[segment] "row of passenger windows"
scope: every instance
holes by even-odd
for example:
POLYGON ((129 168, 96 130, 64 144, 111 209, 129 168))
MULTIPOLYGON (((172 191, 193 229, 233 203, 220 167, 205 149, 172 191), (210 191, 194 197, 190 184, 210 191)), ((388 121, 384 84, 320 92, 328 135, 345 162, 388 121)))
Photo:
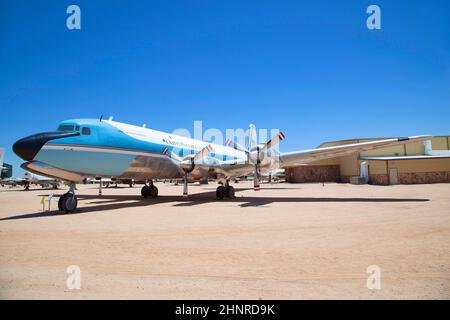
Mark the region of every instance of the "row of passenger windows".
MULTIPOLYGON (((58 131, 80 131, 80 126, 76 125, 61 125, 58 127, 58 131)), ((82 127, 81 132, 84 135, 90 135, 91 133, 91 131, 89 127, 82 127)))

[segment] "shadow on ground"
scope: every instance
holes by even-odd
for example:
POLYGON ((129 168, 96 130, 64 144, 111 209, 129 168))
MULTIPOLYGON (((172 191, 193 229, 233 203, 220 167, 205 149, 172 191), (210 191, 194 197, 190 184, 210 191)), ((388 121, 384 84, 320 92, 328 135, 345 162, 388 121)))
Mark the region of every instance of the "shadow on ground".
MULTIPOLYGON (((148 206, 165 203, 172 203, 174 207, 184 207, 200 205, 209 203, 222 202, 234 203, 242 208, 249 207, 257 207, 273 203, 296 203, 315 202, 319 203, 336 202, 356 202, 379 203, 418 202, 426 202, 430 199, 416 198, 366 198, 350 197, 346 198, 328 197, 263 197, 241 196, 237 195, 236 199, 217 200, 215 196, 215 191, 207 192, 193 194, 186 198, 179 196, 160 196, 154 199, 143 199, 137 195, 77 195, 79 203, 87 202, 87 205, 70 214, 79 214, 110 210, 114 210, 124 208, 148 206)), ((17 215, 1 218, 0 221, 57 216, 65 215, 55 210, 51 211, 17 215)), ((39 193, 38 197, 45 196, 39 193)), ((56 198, 61 195, 55 195, 56 198)))

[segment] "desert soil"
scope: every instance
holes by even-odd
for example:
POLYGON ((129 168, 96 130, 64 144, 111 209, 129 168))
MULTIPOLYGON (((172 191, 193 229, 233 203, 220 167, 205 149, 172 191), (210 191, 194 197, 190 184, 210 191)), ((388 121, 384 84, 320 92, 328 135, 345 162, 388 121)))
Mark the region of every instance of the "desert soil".
POLYGON ((158 183, 160 197, 156 199, 140 199, 140 186, 103 189, 103 195, 99 198, 97 186, 80 184, 78 192, 79 211, 72 214, 57 214, 57 197, 67 190, 43 190, 36 187, 28 192, 5 187, 0 189, 0 299, 97 299, 387 299, 450 299, 450 184, 380 186, 339 184, 290 184, 284 183, 264 184, 259 192, 252 191, 250 182, 235 183, 237 199, 219 201, 215 199, 215 184, 190 186, 190 197, 186 200, 181 198, 182 186, 158 183), (73 265, 79 266, 81 273, 81 288, 72 290, 67 287, 67 268, 73 265), (368 266, 377 266, 380 271, 380 289, 368 289, 368 266), (51 212, 42 212, 41 197, 53 193, 51 212))

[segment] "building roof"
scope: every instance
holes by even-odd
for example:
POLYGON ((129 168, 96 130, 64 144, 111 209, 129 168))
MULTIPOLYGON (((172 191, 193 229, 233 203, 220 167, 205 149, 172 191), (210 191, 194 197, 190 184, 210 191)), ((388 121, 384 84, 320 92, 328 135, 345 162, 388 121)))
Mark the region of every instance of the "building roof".
POLYGON ((360 156, 361 161, 362 160, 404 160, 421 159, 425 159, 446 158, 450 158, 450 155, 415 155, 413 156, 360 156))
MULTIPOLYGON (((374 137, 368 138, 356 138, 344 139, 332 141, 326 141, 321 143, 318 147, 320 147, 326 144, 333 143, 343 143, 351 141, 358 141, 362 140, 367 141, 367 140, 371 141, 376 140, 393 139, 400 138, 397 136, 393 136, 395 137, 378 137, 372 138, 374 137)), ((436 138, 450 137, 448 136, 450 135, 432 135, 431 139, 436 138)))

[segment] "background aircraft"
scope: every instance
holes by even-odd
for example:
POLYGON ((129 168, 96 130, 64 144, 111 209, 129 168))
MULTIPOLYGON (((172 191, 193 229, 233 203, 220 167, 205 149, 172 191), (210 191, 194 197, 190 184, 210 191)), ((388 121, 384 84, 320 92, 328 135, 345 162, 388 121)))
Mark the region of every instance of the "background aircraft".
POLYGON ((13 146, 14 152, 26 161, 21 167, 31 172, 71 182, 70 191, 59 198, 59 210, 72 213, 77 208, 77 199, 74 189, 74 184, 79 183, 90 177, 98 177, 142 180, 149 182, 140 189, 143 197, 157 197, 158 189, 152 184, 152 179, 184 179, 183 197, 188 195, 188 179, 215 179, 221 183, 216 190, 217 199, 234 198, 234 188, 228 184, 231 178, 254 174, 254 190, 260 190, 259 180, 261 173, 266 170, 273 170, 276 165, 279 169, 301 165, 312 161, 346 155, 355 152, 430 139, 430 136, 419 136, 389 139, 284 153, 273 152, 273 148, 286 137, 280 133, 265 143, 257 143, 255 126, 250 124, 248 132, 249 144, 245 147, 229 140, 223 145, 213 144, 172 134, 100 118, 101 119, 76 119, 61 122, 57 131, 40 133, 18 140, 13 146))
POLYGON ((36 175, 29 172, 25 172, 23 178, 12 177, 6 179, 2 179, 0 183, 3 186, 10 186, 14 187, 19 185, 24 187, 24 190, 28 191, 31 185, 39 185, 43 188, 47 188, 51 187, 54 189, 58 189, 60 182, 58 179, 53 179, 36 175))

